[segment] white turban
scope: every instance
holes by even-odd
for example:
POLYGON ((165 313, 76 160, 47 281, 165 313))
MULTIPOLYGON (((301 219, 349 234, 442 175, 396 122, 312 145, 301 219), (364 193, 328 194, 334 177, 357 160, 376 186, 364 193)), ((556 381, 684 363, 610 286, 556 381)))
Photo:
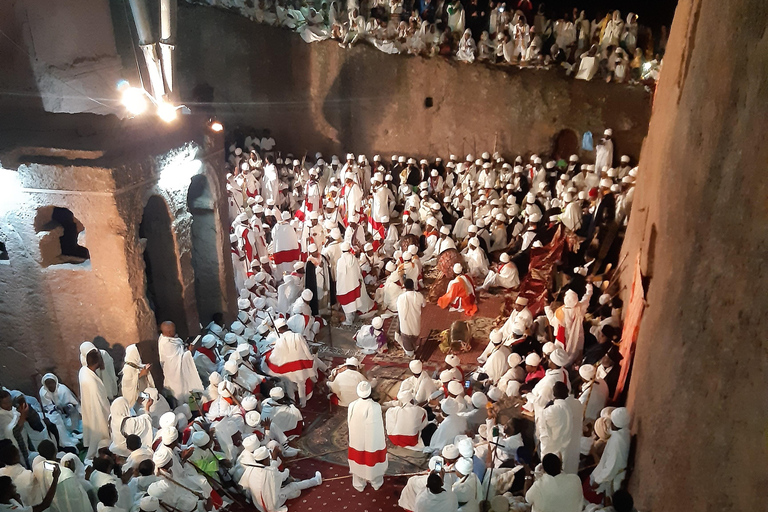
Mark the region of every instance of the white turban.
POLYGON ((558 366, 561 367, 565 366, 568 362, 568 356, 564 349, 558 346, 550 355, 549 357, 552 362, 558 366))
POLYGON ((248 426, 255 427, 259 425, 261 421, 261 417, 258 411, 253 410, 246 413, 245 417, 245 421, 248 426))
POLYGON ((265 446, 261 446, 253 452, 254 458, 257 462, 258 461, 264 460, 270 457, 270 453, 268 448, 265 446))
POLYGON ((192 443, 196 446, 201 448, 207 445, 210 441, 210 437, 206 432, 202 431, 197 431, 191 435, 190 439, 192 443))
POLYGON ((473 470, 473 463, 470 459, 461 457, 455 464, 456 471, 462 475, 469 475, 473 470))
POLYGON ((483 392, 477 391, 472 395, 471 400, 473 405, 476 409, 480 409, 486 406, 488 402, 487 397, 483 392))
POLYGON ((628 409, 624 407, 618 407, 612 411, 610 416, 611 422, 614 426, 620 429, 627 428, 630 423, 630 415, 628 409))
POLYGON ((502 397, 502 393, 500 389, 498 387, 492 386, 487 393, 488 399, 494 402, 498 402, 502 397))
POLYGON ((230 358, 224 365, 224 370, 227 374, 233 375, 238 372, 238 364, 234 359, 230 358))
POLYGON ((455 380, 451 380, 448 384, 447 388, 449 393, 453 395, 460 395, 463 391, 463 387, 461 383, 455 380))
POLYGON ((564 303, 565 307, 571 308, 575 307, 578 303, 578 294, 573 290, 568 290, 564 297, 564 303))
POLYGON ((421 373, 422 372, 423 366, 422 362, 419 360, 413 360, 409 362, 409 368, 413 374, 421 373))
POLYGON ((463 457, 471 460, 474 455, 474 446, 471 439, 466 437, 458 442, 457 445, 460 455, 463 457))
POLYGON ((284 398, 285 394, 283 389, 279 387, 276 386, 271 389, 269 393, 270 398, 277 400, 284 398))
POLYGON ((459 408, 458 403, 453 399, 447 399, 442 401, 441 406, 441 410, 447 415, 452 415, 457 413, 459 408))
POLYGON ((260 446, 260 440, 256 434, 252 434, 244 438, 242 442, 243 447, 247 452, 252 452, 260 446))
POLYGON ((357 386, 357 395, 361 398, 368 398, 371 394, 372 390, 370 382, 366 381, 361 381, 357 386))
POLYGON ((529 354, 528 354, 525 359, 525 363, 526 365, 535 367, 539 365, 541 362, 541 358, 537 353, 533 352, 529 354))
POLYGON ((447 444, 442 448, 441 454, 444 459, 455 459, 460 457, 460 453, 458 449, 455 444, 447 444))
POLYGON ((514 380, 508 382, 506 390, 505 390, 508 397, 515 397, 520 396, 520 389, 521 383, 514 380))
POLYGON ((460 365, 460 360, 458 356, 454 354, 450 354, 445 357, 445 361, 448 365, 452 367, 456 367, 460 365))
POLYGON ((140 499, 139 503, 139 507, 142 512, 154 512, 158 511, 160 506, 157 498, 153 496, 145 496, 140 499))
POLYGON ((165 449, 161 450, 155 451, 152 457, 152 460, 156 468, 162 468, 166 466, 172 459, 170 450, 165 449))
POLYGON ((586 381, 592 380, 596 374, 596 369, 594 365, 589 364, 585 364, 579 367, 579 374, 582 379, 586 381))
POLYGON ((383 326, 383 321, 381 317, 375 317, 372 319, 372 323, 371 323, 375 330, 376 329, 381 329, 383 326))
POLYGON ((514 368, 521 364, 523 360, 521 355, 517 353, 512 353, 507 357, 507 362, 510 367, 510 368, 514 368))
POLYGON ((556 347, 554 343, 552 342, 547 342, 542 346, 542 350, 543 354, 548 356, 549 355, 554 351, 556 347))

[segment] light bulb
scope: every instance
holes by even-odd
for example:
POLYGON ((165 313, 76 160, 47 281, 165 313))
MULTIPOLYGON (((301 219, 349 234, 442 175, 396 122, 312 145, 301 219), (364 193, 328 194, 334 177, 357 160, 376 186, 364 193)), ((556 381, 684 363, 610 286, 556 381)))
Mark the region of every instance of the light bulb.
POLYGON ((134 87, 129 87, 123 92, 122 99, 122 103, 128 111, 131 114, 135 116, 143 113, 147 107, 147 103, 144 91, 142 89, 134 87))
POLYGON ((158 104, 157 114, 164 122, 169 123, 175 120, 177 116, 177 111, 176 107, 172 104, 166 101, 163 101, 158 104))
POLYGON ((213 121, 210 125, 211 130, 215 132, 219 132, 223 131, 223 126, 221 122, 217 121, 213 121))

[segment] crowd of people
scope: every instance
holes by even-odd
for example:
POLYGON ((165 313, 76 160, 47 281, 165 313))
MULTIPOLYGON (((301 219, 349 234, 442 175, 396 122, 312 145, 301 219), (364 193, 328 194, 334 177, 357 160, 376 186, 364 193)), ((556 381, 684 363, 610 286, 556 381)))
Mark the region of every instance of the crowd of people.
POLYGON ((394 155, 388 159, 349 154, 343 159, 316 154, 312 161, 280 156, 270 135, 243 137, 230 147, 227 194, 232 222, 230 239, 234 276, 239 293, 237 318, 229 323, 218 313, 195 339, 181 340, 172 321, 162 321, 157 346, 163 383, 157 384, 137 345, 128 345, 119 373, 109 353, 86 341, 81 345, 78 396, 52 373, 43 376, 38 397, 4 389, 0 393, 0 510, 133 512, 222 510, 243 499, 262 512, 285 511, 287 501, 322 483, 321 473, 303 481, 292 476, 285 462, 301 454, 293 442, 303 434, 303 409, 316 393, 327 394, 335 410, 346 408, 349 431, 348 461, 354 490, 382 487, 388 466, 388 445, 429 454, 428 468, 408 480, 398 504, 411 512, 474 512, 486 500, 494 511, 632 511, 632 497, 623 489, 630 448, 630 414, 621 404, 619 342, 622 305, 615 289, 616 249, 630 214, 637 169, 626 155, 615 159, 611 129, 607 129, 596 147, 592 165, 575 155, 557 159, 534 155, 508 160, 498 153, 423 159, 394 155), (473 318, 487 290, 510 298, 510 307, 497 321, 474 364, 462 363, 458 353, 450 352, 436 371, 414 356, 421 343, 421 312, 428 302, 473 318), (333 369, 317 355, 323 347, 322 333, 329 323, 353 330, 360 355, 402 352, 408 373, 391 401, 376 400, 378 383, 355 356, 333 369), (557 254, 547 287, 528 286, 548 271, 541 262, 545 254, 557 254), (390 338, 385 321, 397 326, 390 338))
POLYGON ((666 26, 655 36, 650 29, 639 24, 637 15, 630 12, 624 17, 618 10, 590 19, 583 10, 555 14, 547 10, 543 2, 535 8, 531 0, 512 0, 508 2, 489 0, 376 0, 361 3, 357 0, 311 2, 303 1, 277 2, 270 0, 247 2, 240 0, 206 0, 208 4, 234 10, 256 22, 293 29, 308 43, 332 39, 344 48, 365 42, 386 53, 416 55, 426 57, 442 56, 462 62, 542 68, 561 67, 577 79, 590 80, 594 78, 621 83, 653 83, 657 80, 668 38, 666 26))

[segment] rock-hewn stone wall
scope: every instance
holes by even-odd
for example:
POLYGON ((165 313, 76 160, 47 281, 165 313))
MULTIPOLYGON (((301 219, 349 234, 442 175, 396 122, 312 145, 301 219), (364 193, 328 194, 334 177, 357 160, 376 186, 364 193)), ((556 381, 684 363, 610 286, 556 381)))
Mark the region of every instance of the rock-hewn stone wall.
POLYGON ((768 6, 763 0, 742 0, 724 3, 713 0, 681 0, 677 9, 647 138, 641 155, 638 187, 624 249, 631 263, 640 252, 642 268, 648 279, 647 307, 639 334, 630 397, 637 443, 636 464, 631 483, 638 510, 681 511, 764 510, 768 476, 768 390, 768 316, 766 254, 768 243, 768 178, 768 123, 768 6))
POLYGON ((179 11, 178 73, 182 96, 189 101, 195 88, 204 83, 214 88, 215 111, 229 124, 270 128, 280 147, 301 155, 305 150, 340 154, 344 151, 390 154, 443 155, 498 150, 506 154, 549 152, 560 129, 573 129, 579 137, 586 130, 599 135, 605 127, 613 127, 618 151, 637 157, 646 132, 650 110, 650 96, 641 87, 572 80, 555 71, 520 70, 461 64, 440 58, 429 59, 385 54, 367 45, 342 50, 334 41, 306 44, 295 32, 254 23, 236 14, 217 9, 181 4, 179 11), (432 98, 433 107, 425 107, 425 98, 432 98))
MULTIPOLYGON (((156 319, 145 294, 144 245, 138 236, 145 205, 151 196, 160 196, 168 207, 172 240, 168 241, 177 260, 175 266, 181 288, 179 300, 187 323, 178 327, 181 333, 198 333, 199 320, 195 297, 195 275, 192 263, 191 217, 187 205, 187 193, 193 176, 204 175, 211 190, 216 231, 210 242, 222 263, 217 274, 205 278, 222 284, 219 310, 226 312, 235 308, 226 214, 226 201, 223 194, 223 138, 206 136, 200 131, 180 129, 178 133, 165 133, 161 130, 103 131, 101 140, 88 143, 94 151, 67 151, 58 143, 49 149, 42 146, 45 136, 36 141, 34 148, 19 148, 3 156, 0 171, 0 234, 11 258, 0 266, 0 371, 3 384, 35 391, 34 378, 53 370, 76 390, 80 342, 98 338, 109 347, 115 360, 121 362, 125 345, 157 338, 156 319), (88 248, 91 260, 78 264, 41 265, 40 239, 46 234, 35 229, 37 209, 51 206, 68 208, 85 229, 80 234, 80 244, 88 248)), ((74 136, 69 145, 80 148, 83 143, 74 136)))

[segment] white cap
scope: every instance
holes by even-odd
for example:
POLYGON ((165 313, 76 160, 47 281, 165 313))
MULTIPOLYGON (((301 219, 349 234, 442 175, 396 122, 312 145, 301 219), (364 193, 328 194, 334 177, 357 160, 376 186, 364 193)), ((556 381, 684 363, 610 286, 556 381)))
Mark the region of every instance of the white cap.
POLYGON ((284 390, 280 387, 276 386, 271 389, 269 393, 270 398, 275 400, 279 400, 283 398, 284 398, 285 394, 284 390))
POLYGON ((510 262, 510 257, 508 253, 502 253, 500 256, 500 260, 502 263, 506 263, 510 262))
POLYGON ((278 317, 278 318, 274 320, 274 325, 276 329, 278 329, 286 326, 286 321, 282 317, 278 317))
POLYGON ((357 386, 357 395, 361 398, 368 398, 371 394, 372 390, 370 382, 366 381, 361 381, 357 386))
POLYGON ((351 245, 347 242, 343 242, 340 247, 340 249, 344 252, 349 252, 351 249, 351 245))
POLYGON ((139 503, 139 507, 142 512, 155 512, 159 510, 160 506, 158 498, 153 496, 145 496, 140 499, 139 503))
POLYGON ((631 418, 628 409, 625 407, 618 407, 611 412, 610 418, 613 425, 620 429, 628 427, 630 423, 631 418))
POLYGON ((460 360, 458 356, 454 354, 450 354, 445 357, 445 361, 448 365, 452 367, 456 367, 460 365, 460 360))
POLYGON ((313 293, 310 289, 306 289, 302 291, 301 296, 304 301, 308 302, 312 300, 314 294, 313 293))
POLYGON ((456 263, 453 267, 453 272, 456 274, 461 274, 463 269, 462 265, 460 263, 456 263))
POLYGON ((607 136, 612 136, 613 132, 611 128, 608 128, 604 130, 604 135, 607 136))
POLYGON ((423 369, 423 365, 421 361, 419 360, 411 360, 409 363, 409 368, 413 374, 421 373, 423 369))
POLYGON ((579 374, 582 379, 586 381, 592 380, 596 374, 596 369, 594 365, 590 364, 582 364, 579 369, 579 374))
POLYGON ((248 426, 254 427, 258 426, 261 421, 261 417, 258 411, 253 410, 247 412, 245 416, 245 421, 248 426))
POLYGON ((565 366, 568 362, 568 356, 564 349, 560 347, 558 347, 550 354, 549 358, 553 363, 560 367, 565 366))
POLYGON ((542 353, 547 356, 551 354, 554 351, 556 347, 554 343, 550 341, 545 343, 542 347, 542 353))
POLYGON ((455 380, 451 380, 448 384, 447 388, 449 393, 456 396, 460 395, 463 391, 463 387, 461 383, 455 380))
POLYGON ((525 359, 525 364, 529 366, 534 366, 534 367, 538 366, 541 362, 541 358, 537 353, 533 352, 529 354, 528 354, 525 359))
POLYGON ((359 360, 355 357, 350 357, 345 360, 345 365, 347 366, 351 366, 358 367, 361 365, 360 364, 359 360))
POLYGON ((375 330, 376 329, 381 329, 383 325, 383 322, 382 318, 377 316, 373 318, 371 323, 375 330))

